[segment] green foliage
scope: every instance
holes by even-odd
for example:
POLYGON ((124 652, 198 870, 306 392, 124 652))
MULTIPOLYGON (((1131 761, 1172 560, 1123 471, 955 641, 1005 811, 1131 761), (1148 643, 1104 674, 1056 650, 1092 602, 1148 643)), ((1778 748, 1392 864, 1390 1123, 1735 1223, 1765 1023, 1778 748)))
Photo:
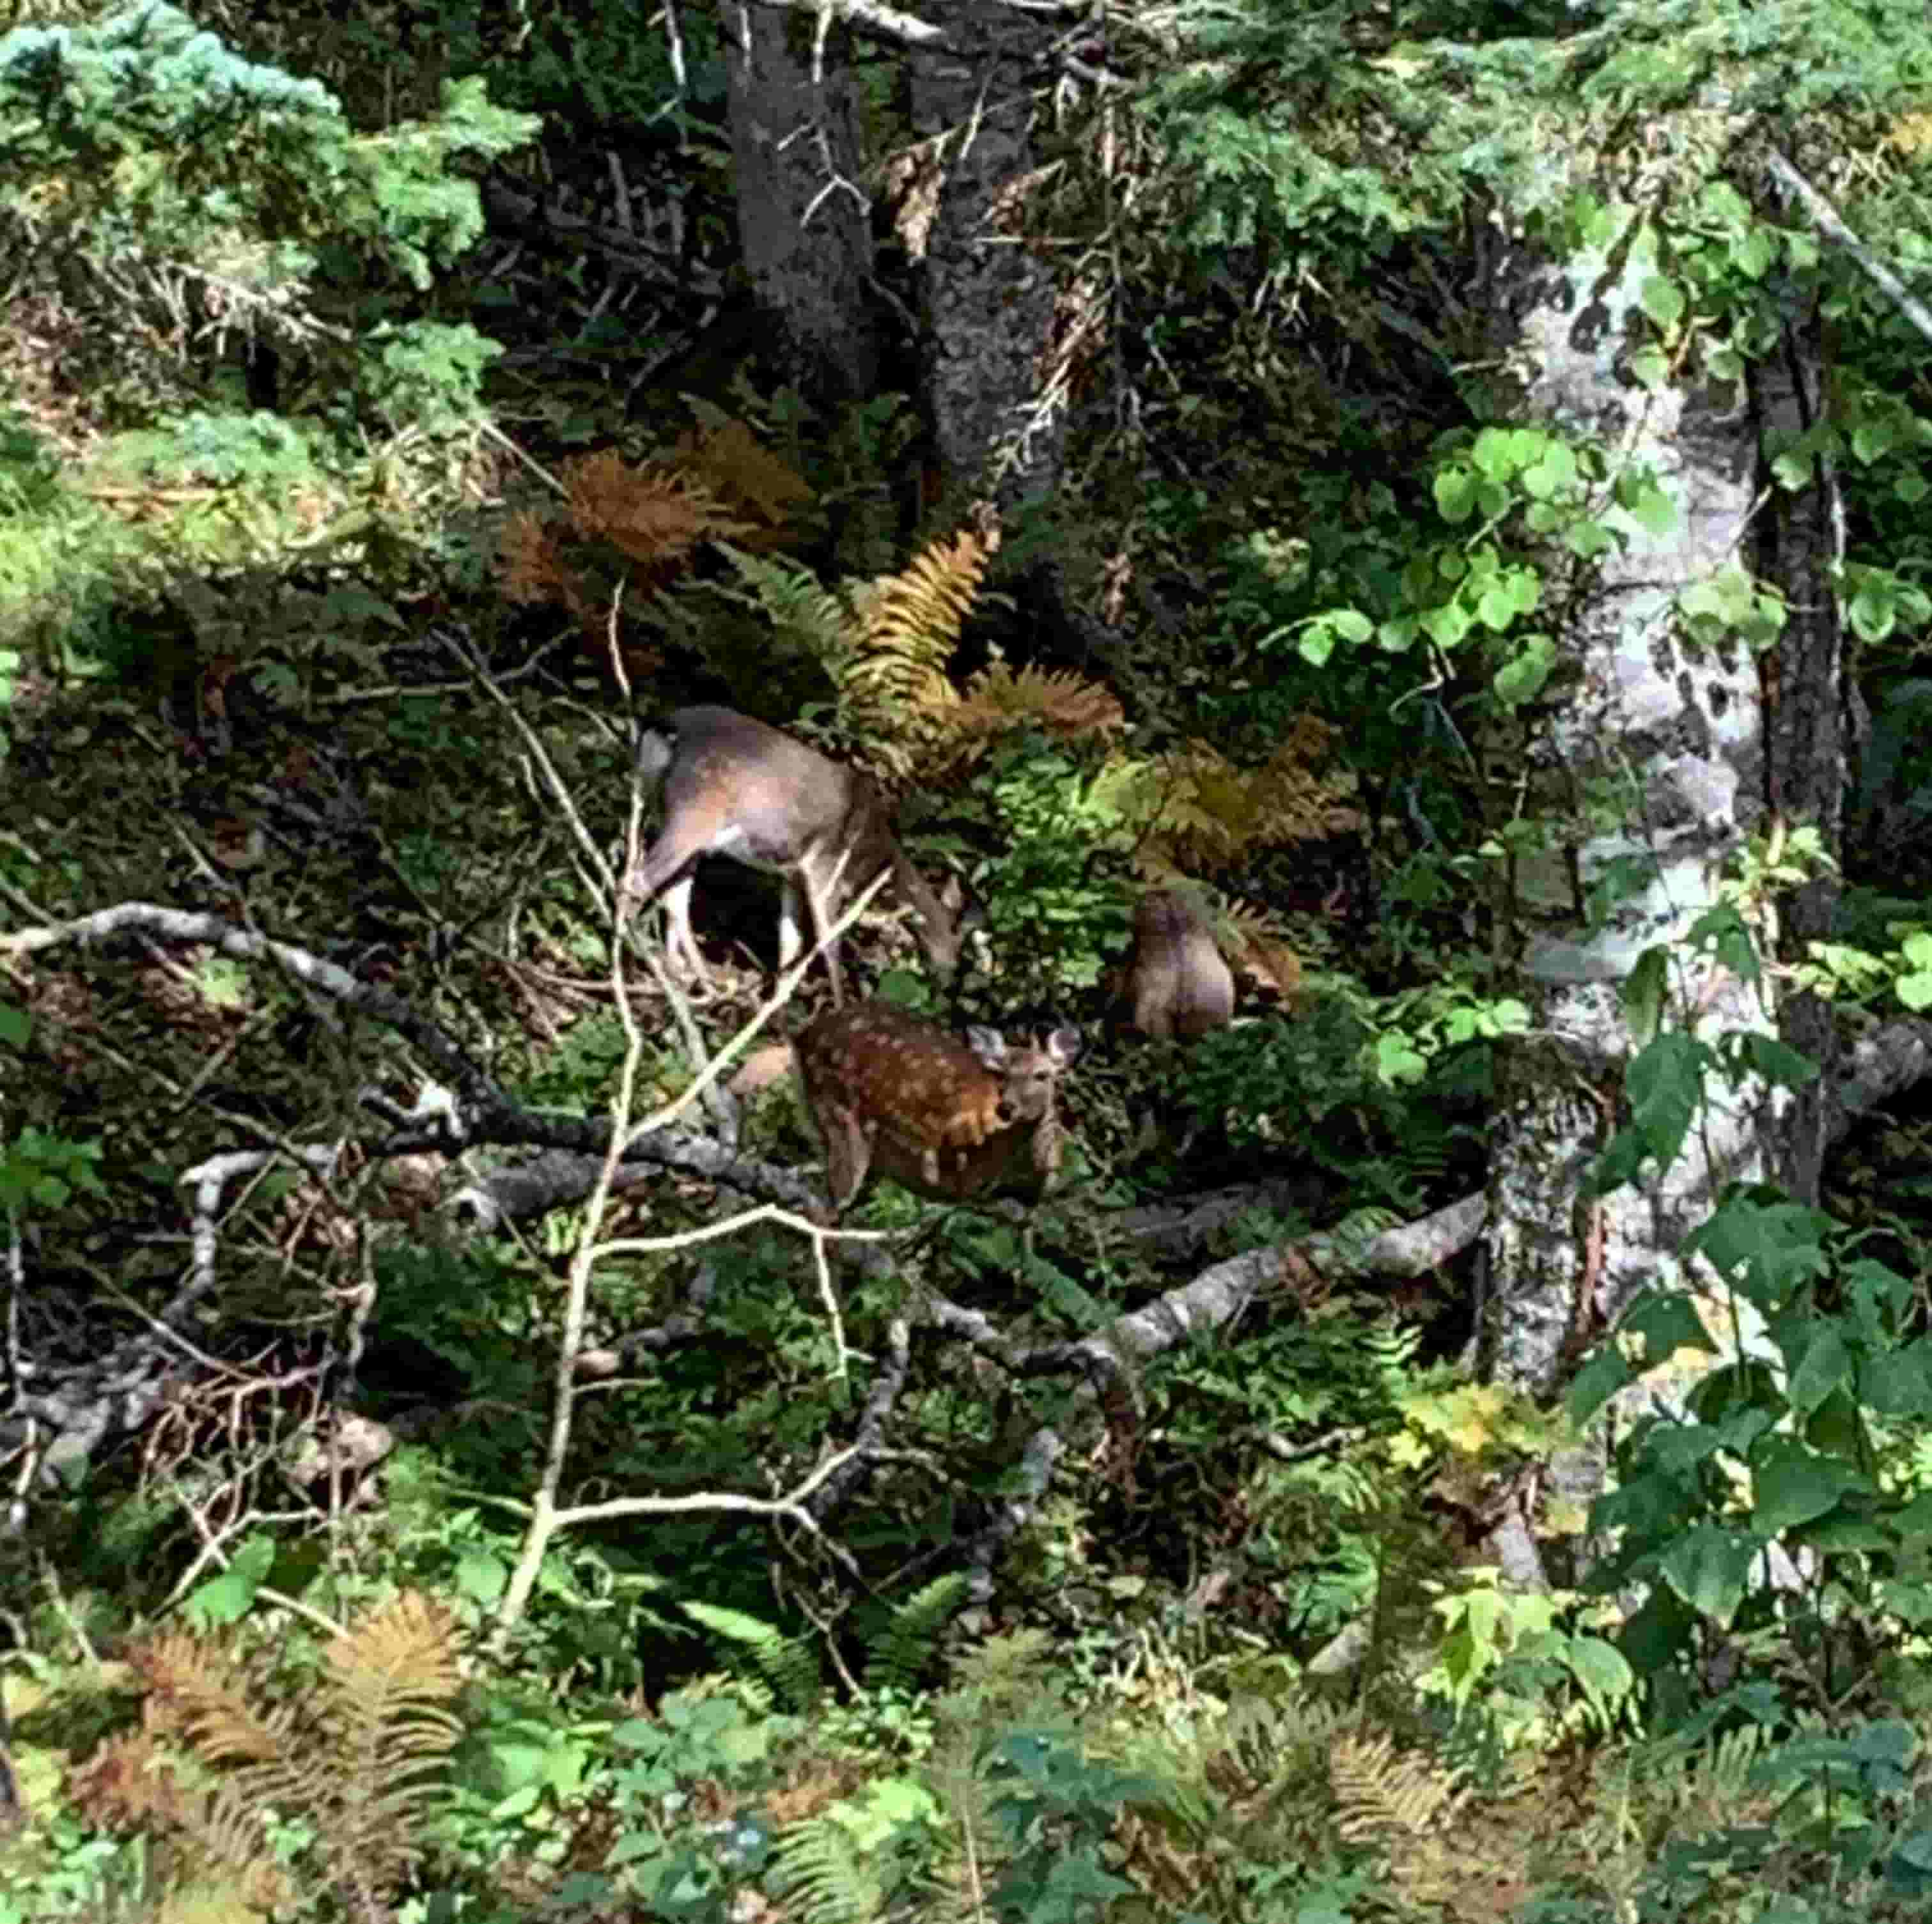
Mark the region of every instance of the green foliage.
POLYGON ((18 28, 0 39, 0 113, 8 122, 13 185, 37 176, 62 181, 67 218, 106 237, 155 240, 186 253, 251 229, 279 252, 267 265, 272 279, 297 277, 329 245, 368 247, 418 288, 479 235, 482 220, 474 184, 448 174, 455 157, 493 158, 527 141, 536 122, 490 106, 480 78, 452 85, 438 118, 395 128, 380 140, 357 136, 321 85, 239 58, 176 8, 145 0, 82 28, 18 28))
POLYGON ((1745 1915, 1802 1924, 1851 1924, 1917 1918, 1924 1915, 1928 1842, 1918 1786, 1924 1756, 1916 1731, 1898 1720, 1848 1721, 1841 1735, 1806 1730, 1778 1741, 1761 1720, 1766 1706, 1738 1692, 1720 1713, 1735 1721, 1723 1737, 1712 1736, 1714 1719, 1703 1719, 1697 1731, 1641 1744, 1627 1761, 1627 1780, 1649 1809, 1683 1814, 1646 1842, 1651 1848, 1598 1896, 1539 1898, 1516 1914, 1524 1924, 1602 1924, 1629 1919, 1645 1924, 1745 1915))
POLYGON ((1496 427, 1448 433, 1441 440, 1432 489, 1438 514, 1453 529, 1474 521, 1472 533, 1412 552, 1395 584, 1398 592, 1377 607, 1332 610, 1262 641, 1264 649, 1293 632, 1299 653, 1313 666, 1324 666, 1339 648, 1374 646, 1399 655, 1422 643, 1451 659, 1468 646, 1488 673, 1493 700, 1508 712, 1541 695, 1557 658, 1550 637, 1521 625, 1546 595, 1540 550, 1566 549, 1574 562, 1588 562, 1616 543, 1619 526, 1651 523, 1670 514, 1667 498, 1652 478, 1628 472, 1614 477, 1609 512, 1596 499, 1608 478, 1600 454, 1549 430, 1496 427))
POLYGON ((790 1636, 773 1625, 742 1612, 698 1602, 686 1602, 682 1606, 686 1614, 731 1649, 742 1653, 785 1709, 805 1713, 812 1707, 822 1688, 819 1659, 814 1639, 808 1635, 790 1636))
POLYGON ((884 1614, 868 1637, 866 1680, 870 1686, 909 1692, 916 1688, 934 1663, 938 1638, 964 1605, 970 1592, 970 1579, 962 1572, 954 1572, 937 1578, 884 1614))
POLYGON ((985 903, 987 928, 1003 963, 1002 998, 1010 1004, 1047 1003, 1067 991, 1093 987, 1126 944, 1138 892, 1129 877, 1126 859, 1131 838, 1130 823, 1112 805, 1090 763, 1036 733, 1004 742, 954 814, 968 823, 983 823, 983 838, 993 850, 976 867, 974 880, 985 903))
POLYGON ((1094 1761, 1057 1734, 1022 1730, 1007 1733, 988 1746, 980 1767, 992 1797, 988 1809, 1012 1854, 1004 1873, 988 1894, 995 1915, 1036 1924, 1078 1924, 1102 1917, 1114 1899, 1132 1893, 1135 1887, 1107 1869, 1103 1848, 1123 1812, 1162 1802, 1166 1788, 1155 1778, 1094 1761))
POLYGON ((695 1687, 665 1696, 655 1718, 627 1718, 610 1731, 610 1764, 602 1783, 616 1830, 599 1872, 583 1875, 556 1893, 556 1908, 566 1916, 586 1905, 592 1916, 608 1916, 614 1904, 628 1896, 652 1905, 658 1915, 724 1923, 733 1894, 757 1878, 770 1857, 773 1825, 755 1806, 743 1808, 721 1824, 692 1812, 692 1794, 698 1785, 710 1784, 742 1793, 770 1784, 773 1746, 798 1731, 791 1721, 758 1713, 734 1692, 695 1687))
POLYGON ((1570 1710, 1600 1730, 1629 1710, 1636 1680, 1630 1665, 1613 1644, 1599 1635, 1574 1628, 1575 1599, 1553 1594, 1505 1591, 1492 1569, 1472 1572, 1458 1588, 1444 1586, 1434 1605, 1444 1629, 1436 1665, 1418 1683, 1424 1695, 1439 1695, 1460 1715, 1480 1692, 1484 1715, 1504 1748, 1514 1748, 1533 1727, 1544 1744, 1580 1720, 1570 1710))
POLYGON ((362 388, 369 408, 394 433, 412 425, 430 433, 460 424, 478 413, 482 379, 488 367, 503 350, 469 325, 416 321, 381 324, 370 329, 364 339, 368 354, 362 362, 362 388))
POLYGON ((59 500, 62 492, 60 463, 53 449, 16 409, 0 407, 0 508, 10 517, 37 514, 50 508, 59 500))
MULTIPOLYGON (((0 38, 0 118, 13 132, 0 172, 0 247, 11 247, 29 286, 46 277, 48 257, 64 250, 86 271, 65 274, 53 292, 63 304, 101 306, 95 411, 148 415, 159 399, 220 385, 202 342, 239 337, 277 343, 298 365, 326 371, 313 388, 332 397, 358 392, 377 418, 393 425, 426 416, 430 426, 473 411, 482 369, 496 350, 470 328, 405 319, 398 302, 422 293, 482 235, 483 219, 475 183, 452 170, 458 163, 495 158, 529 139, 536 123, 492 106, 479 78, 451 85, 437 113, 372 136, 358 133, 321 85, 242 58, 171 6, 142 3, 82 27, 20 28, 0 38)), ((272 481, 260 463, 302 461, 292 429, 260 417, 223 424, 205 414, 175 428, 180 465, 218 479, 272 481)), ((354 448, 357 421, 340 421, 354 448)))
POLYGON ((1328 993, 1318 983, 1293 1017, 1266 1016, 1196 1041, 1181 1064, 1175 1093, 1197 1126, 1214 1128, 1239 1148, 1293 1143, 1297 1153, 1340 1177, 1354 1190, 1400 1208, 1418 1202, 1423 1185, 1441 1176, 1468 1131, 1442 1097, 1487 1080, 1478 1062, 1448 1062, 1434 1077, 1418 1043, 1431 1039, 1399 1020, 1381 1029, 1371 1004, 1336 982, 1328 993))
POLYGON ((316 469, 308 438, 292 423, 271 413, 219 414, 192 409, 159 427, 128 432, 112 438, 98 459, 100 472, 116 480, 169 487, 196 483, 242 486, 266 490, 295 488, 316 479, 316 469))
POLYGON ((108 1194, 98 1171, 104 1151, 99 1140, 74 1140, 29 1125, 0 1141, 0 1212, 58 1212, 78 1193, 100 1197, 108 1194))
POLYGON ((770 1882, 772 1890, 794 1906, 806 1924, 861 1924, 875 1916, 924 1864, 931 1851, 939 1808, 929 1792, 914 1778, 889 1777, 872 1782, 861 1795, 834 1802, 822 1815, 788 1827, 774 1842, 770 1882))
MULTIPOLYGON (((1618 1548, 1592 1579, 1606 1588, 1646 1581, 1649 1599, 1624 1631, 1625 1653, 1653 1683, 1685 1659, 1701 1629, 1799 1629, 1814 1654, 1813 1687, 1827 1698, 1840 1689, 1833 1653, 1855 1624, 1883 1643, 1932 1620, 1917 1546, 1932 1502, 1918 1471, 1912 1425, 1932 1414, 1932 1347, 1912 1327, 1912 1287, 1886 1267, 1838 1246, 1828 1218, 1760 1190, 1732 1193, 1685 1245, 1724 1279, 1734 1326, 1748 1334, 1742 1353, 1698 1380, 1678 1417, 1655 1415, 1640 1423, 1619 1449, 1619 1486, 1596 1505, 1592 1527, 1618 1532, 1618 1548), (1752 1572, 1772 1552, 1804 1581, 1752 1587, 1752 1572)), ((1688 1290, 1648 1292, 1624 1318, 1617 1344, 1600 1351, 1579 1376, 1569 1400, 1580 1421, 1645 1368, 1682 1349, 1715 1351, 1688 1290)))

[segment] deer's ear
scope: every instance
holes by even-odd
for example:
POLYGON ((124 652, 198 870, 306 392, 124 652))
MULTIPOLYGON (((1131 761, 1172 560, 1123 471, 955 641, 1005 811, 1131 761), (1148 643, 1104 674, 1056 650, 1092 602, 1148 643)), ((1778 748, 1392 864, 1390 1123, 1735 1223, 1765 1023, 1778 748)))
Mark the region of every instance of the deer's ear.
POLYGON ((1008 1053, 1004 1037, 999 1030, 976 1026, 969 1028, 967 1032, 968 1045, 983 1066, 990 1071, 997 1071, 1004 1067, 1008 1053))
POLYGON ((1076 1027, 1067 1026, 1055 1029, 1046 1039, 1044 1045, 1046 1052, 1058 1068, 1064 1068, 1076 1059, 1082 1051, 1084 1042, 1081 1031, 1076 1027))

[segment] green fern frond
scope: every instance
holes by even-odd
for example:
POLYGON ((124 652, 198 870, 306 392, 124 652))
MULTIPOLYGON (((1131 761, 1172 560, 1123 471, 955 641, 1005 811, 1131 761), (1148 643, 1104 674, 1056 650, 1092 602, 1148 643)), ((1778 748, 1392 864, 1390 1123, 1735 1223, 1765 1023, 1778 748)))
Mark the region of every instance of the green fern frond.
POLYGON ((836 595, 825 589, 808 569, 783 560, 750 553, 728 544, 718 544, 719 549, 744 584, 747 598, 756 604, 771 625, 775 644, 783 652, 802 652, 824 664, 833 677, 853 652, 853 634, 844 608, 836 595))
POLYGON ((866 1679, 868 1683, 891 1686, 910 1690, 916 1688, 938 1653, 938 1639, 968 1598, 970 1580, 964 1572, 956 1572, 934 1580, 896 1608, 867 1637, 866 1679))
POLYGON ((743 1653, 788 1710, 806 1711, 817 1701, 824 1686, 816 1645, 806 1636, 788 1636, 776 1626, 742 1612, 702 1602, 686 1601, 680 1605, 689 1617, 743 1653))
POLYGON ((853 1833, 828 1813, 788 1825, 774 1840, 768 1879, 775 1895, 790 1901, 800 1924, 868 1924, 883 1908, 885 1892, 872 1868, 872 1854, 861 1851, 853 1833))

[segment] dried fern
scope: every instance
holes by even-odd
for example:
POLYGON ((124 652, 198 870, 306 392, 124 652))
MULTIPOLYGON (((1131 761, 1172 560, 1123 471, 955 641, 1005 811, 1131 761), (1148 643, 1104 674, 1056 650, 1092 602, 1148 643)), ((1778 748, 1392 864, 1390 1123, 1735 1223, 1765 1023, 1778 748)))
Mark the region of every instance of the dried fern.
POLYGON ((152 1728, 106 1740, 73 1780, 71 1791, 76 1808, 102 1829, 134 1833, 153 1839, 160 1848, 157 1869, 166 1886, 162 1907, 205 1902, 217 1892, 243 1916, 255 1917, 293 1902, 295 1889, 266 1839, 263 1808, 235 1779, 191 1776, 193 1767, 163 1746, 152 1728))
POLYGON ((728 419, 686 436, 668 457, 639 464, 609 449, 566 463, 561 472, 566 500, 561 512, 542 516, 524 513, 510 519, 499 542, 498 565, 503 593, 514 603, 560 602, 589 633, 598 631, 607 618, 617 574, 646 595, 664 589, 687 571, 701 545, 730 541, 746 550, 774 547, 788 536, 793 509, 810 496, 807 484, 758 443, 745 423, 728 419))
POLYGON ((1067 739, 1098 734, 1124 727, 1124 711, 1111 691, 1070 670, 1044 670, 1028 667, 1016 670, 1002 661, 982 669, 972 678, 961 695, 956 721, 961 729, 984 735, 1000 732, 1032 723, 1067 739))
POLYGON ((1294 724, 1261 769, 1244 771, 1206 742, 1193 741, 1166 756, 1144 759, 1117 754, 1100 772, 1094 788, 1124 818, 1137 824, 1143 839, 1140 859, 1143 868, 1228 868, 1257 848, 1328 838, 1359 824, 1359 816, 1349 802, 1348 777, 1331 775, 1324 767, 1334 732, 1316 718, 1303 717, 1294 724))
POLYGON ((700 544, 710 539, 748 540, 758 532, 752 524, 733 514, 699 478, 674 469, 632 466, 612 450, 568 463, 563 470, 568 520, 578 535, 605 541, 623 555, 661 576, 680 568, 700 544))
POLYGON ((324 1652, 328 1686, 317 1694, 317 1728, 346 1768, 332 1800, 338 1836, 368 1840, 358 1849, 381 1849, 396 1833, 410 1834, 434 1812, 442 1795, 441 1767, 461 1733, 459 1724, 443 1707, 456 1698, 462 1686, 450 1620, 424 1599, 407 1594, 373 1614, 324 1652))
POLYGON ((666 464, 696 482, 716 500, 729 505, 746 530, 740 541, 754 547, 770 547, 787 535, 799 510, 812 499, 812 487, 797 472, 760 443, 750 426, 740 418, 686 431, 666 464))
POLYGON ((178 1632, 160 1635, 130 1652, 130 1662, 148 1689, 154 1726, 160 1734, 180 1737, 205 1762, 268 1760, 279 1755, 292 1723, 293 1707, 286 1707, 272 1719, 250 1704, 236 1667, 226 1653, 212 1642, 178 1632))
POLYGON ((243 1881, 244 1893, 284 1888, 262 1831, 268 1810, 307 1820, 331 1884, 365 1903, 399 1880, 416 1859, 419 1831, 445 1796, 441 1769, 460 1731, 446 1707, 460 1689, 454 1622, 440 1606, 407 1593, 367 1617, 326 1650, 322 1678, 300 1697, 268 1710, 257 1710, 232 1658, 212 1641, 176 1633, 157 1638, 130 1653, 130 1663, 147 1685, 143 1732, 104 1745, 86 1774, 94 1806, 134 1828, 172 1833, 185 1842, 195 1865, 223 1869, 243 1881), (211 1773, 206 1784, 176 1776, 178 1762, 164 1746, 177 1743, 211 1773))
POLYGON ((1444 1829, 1467 1800, 1468 1793, 1457 1771, 1445 1770, 1426 1757, 1398 1751, 1392 1737, 1384 1734, 1372 1737, 1353 1734, 1337 1738, 1330 1752, 1330 1774, 1337 1804, 1340 1834, 1352 1842, 1421 1836, 1444 1829))
POLYGON ((844 718, 851 732, 868 745, 874 762, 888 775, 902 778, 957 733, 958 693, 945 672, 993 551, 992 541, 970 532, 932 544, 898 574, 874 579, 849 590, 854 645, 838 671, 844 718))
POLYGON ((1275 989, 1285 1001, 1292 1001, 1300 993, 1304 970, 1300 958, 1288 943, 1272 912, 1234 900, 1224 901, 1216 922, 1216 934, 1224 952, 1233 964, 1275 989))

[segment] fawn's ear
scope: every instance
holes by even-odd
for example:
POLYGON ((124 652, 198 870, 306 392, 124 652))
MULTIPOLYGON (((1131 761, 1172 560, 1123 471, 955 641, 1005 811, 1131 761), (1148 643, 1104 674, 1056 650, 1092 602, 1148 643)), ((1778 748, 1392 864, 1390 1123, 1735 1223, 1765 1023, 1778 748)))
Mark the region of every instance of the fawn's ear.
POLYGON ((674 757, 676 744, 671 733, 664 723, 640 715, 633 718, 633 757, 635 774, 640 783, 650 786, 661 781, 674 757))
POLYGON ((938 893, 942 907, 956 919, 961 933, 970 933, 984 926, 986 915, 981 897, 956 870, 949 868, 938 893))
POLYGON ((976 1026, 967 1029, 968 1045, 985 1068, 996 1072, 1003 1068, 1006 1060, 1007 1048, 1004 1037, 999 1030, 976 1026))
POLYGON ((1084 1042, 1081 1032, 1076 1026, 1067 1026, 1054 1029, 1044 1041, 1043 1050, 1057 1068, 1064 1068, 1079 1056, 1084 1042))

